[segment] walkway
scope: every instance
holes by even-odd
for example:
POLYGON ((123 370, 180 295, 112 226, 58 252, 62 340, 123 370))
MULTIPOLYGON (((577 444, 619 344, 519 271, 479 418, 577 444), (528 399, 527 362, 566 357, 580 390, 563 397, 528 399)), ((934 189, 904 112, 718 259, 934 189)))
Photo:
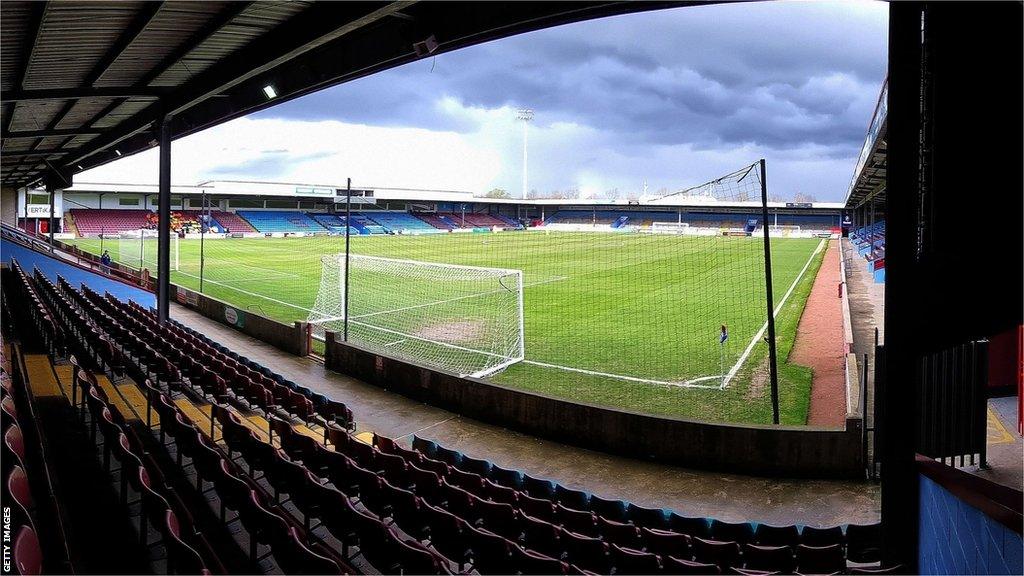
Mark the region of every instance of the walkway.
POLYGON ((482 457, 504 467, 517 469, 606 497, 626 499, 640 505, 670 508, 684 514, 712 516, 722 519, 824 525, 848 522, 866 523, 879 520, 879 488, 874 484, 853 481, 799 480, 779 480, 692 470, 595 452, 532 437, 414 401, 346 376, 326 371, 321 364, 311 359, 293 356, 171 302, 172 317, 210 336, 224 345, 275 370, 283 376, 319 392, 341 399, 353 410, 360 431, 375 431, 391 437, 409 437, 414 433, 475 457, 482 457))
POLYGON ((839 242, 831 239, 813 285, 798 326, 796 339, 788 361, 812 368, 813 374, 808 425, 836 428, 845 427, 846 407, 845 362, 842 301, 838 295, 838 286, 841 282, 839 242))
POLYGON ((874 427, 874 349, 876 328, 880 344, 884 342, 884 316, 885 294, 884 283, 875 283, 871 272, 867 270, 866 260, 859 255, 848 239, 842 239, 842 252, 845 262, 846 276, 846 287, 850 309, 853 333, 853 351, 857 357, 858 372, 863 378, 864 370, 864 358, 867 354, 867 413, 865 417, 866 426, 874 427))

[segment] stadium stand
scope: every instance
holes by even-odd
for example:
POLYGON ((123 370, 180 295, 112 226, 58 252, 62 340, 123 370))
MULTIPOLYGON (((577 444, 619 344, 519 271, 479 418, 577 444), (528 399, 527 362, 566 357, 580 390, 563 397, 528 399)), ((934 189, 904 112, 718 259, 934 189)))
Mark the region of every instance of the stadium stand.
POLYGON ((595 212, 583 210, 559 210, 547 218, 545 224, 561 223, 572 224, 587 224, 610 225, 623 214, 610 211, 599 211, 595 212))
POLYGON ((148 223, 148 215, 152 213, 148 210, 138 209, 71 209, 70 211, 79 234, 82 237, 95 237, 101 234, 116 234, 127 231, 145 228, 148 223))
POLYGON ((512 218, 500 214, 495 216, 506 224, 504 225, 516 228, 521 228, 524 226, 520 222, 512 218))
POLYGON ((373 220, 390 232, 399 233, 434 233, 440 230, 449 230, 447 226, 436 227, 417 215, 411 214, 404 212, 375 212, 373 215, 373 220))
POLYGON ((442 216, 435 213, 413 213, 413 216, 419 219, 433 228, 440 230, 450 230, 456 227, 453 223, 448 221, 442 216))
POLYGON ((363 232, 363 229, 355 226, 349 227, 347 226, 344 218, 333 214, 329 214, 309 213, 309 216, 313 218, 316 222, 325 228, 331 233, 344 234, 347 228, 349 228, 349 234, 355 235, 368 232, 363 232))
MULTIPOLYGON (((745 229, 750 220, 761 221, 763 215, 755 213, 723 213, 691 211, 680 213, 672 211, 638 211, 604 210, 595 211, 579 210, 559 210, 548 218, 544 224, 558 224, 556 223, 607 226, 613 229, 629 226, 648 227, 655 222, 683 222, 695 227, 745 229)), ((772 214, 769 218, 770 226, 798 226, 803 229, 839 233, 839 226, 836 217, 798 214, 772 214)))
POLYGON ((369 570, 384 573, 688 573, 693 570, 746 570, 836 573, 864 568, 885 573, 899 570, 878 564, 879 526, 800 527, 729 523, 709 518, 693 518, 601 497, 489 463, 415 436, 408 447, 384 436, 356 437, 348 408, 290 383, 269 370, 173 321, 160 326, 151 310, 58 279, 55 284, 39 272, 29 277, 15 260, 3 276, 12 305, 25 309, 15 326, 39 335, 54 359, 66 353, 72 363, 69 400, 98 444, 96 454, 125 502, 138 498, 141 504, 137 520, 142 541, 159 540, 166 551, 167 572, 183 573, 225 572, 346 573, 369 570), (273 557, 276 567, 259 562, 260 556, 273 557), (227 527, 237 517, 242 529, 227 527))
POLYGON ((251 233, 258 231, 253 227, 244 219, 235 213, 223 211, 214 210, 209 213, 222 227, 222 231, 234 233, 251 233))
POLYGON ((864 257, 867 262, 868 271, 872 273, 876 282, 884 282, 885 274, 885 221, 881 221, 874 224, 851 231, 849 236, 850 240, 860 255, 864 257))
POLYGON ((368 217, 361 215, 353 215, 351 218, 352 226, 357 229, 363 234, 387 234, 387 229, 368 217))
POLYGON ((438 214, 439 217, 443 217, 447 223, 452 224, 457 228, 494 227, 505 227, 509 224, 503 220, 488 214, 467 212, 464 217, 464 222, 462 213, 450 213, 438 214))
POLYGON ((276 232, 285 233, 305 232, 309 233, 324 232, 325 228, 304 213, 295 211, 250 211, 238 211, 237 215, 245 219, 257 232, 268 233, 276 232))

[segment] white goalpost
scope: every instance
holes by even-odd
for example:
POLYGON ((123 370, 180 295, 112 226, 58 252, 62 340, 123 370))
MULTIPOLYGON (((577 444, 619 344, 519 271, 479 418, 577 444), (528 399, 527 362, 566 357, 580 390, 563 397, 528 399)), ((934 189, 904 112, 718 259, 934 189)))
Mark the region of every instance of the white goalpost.
POLYGON ((671 222, 653 221, 647 232, 659 234, 686 234, 689 232, 690 224, 683 222, 671 222))
MULTIPOLYGON (((158 256, 158 231, 146 229, 121 232, 118 237, 118 256, 116 260, 125 265, 139 270, 146 268, 155 273, 157 268, 158 256)), ((179 238, 173 231, 170 235, 170 270, 179 271, 179 238)))
POLYGON ((345 329, 346 307, 346 263, 348 271, 347 301, 348 341, 386 355, 466 376, 487 377, 525 359, 523 312, 523 274, 521 270, 468 266, 360 255, 342 254, 322 256, 322 273, 316 300, 308 319, 314 338, 323 340, 326 331, 336 332, 341 340, 345 329))

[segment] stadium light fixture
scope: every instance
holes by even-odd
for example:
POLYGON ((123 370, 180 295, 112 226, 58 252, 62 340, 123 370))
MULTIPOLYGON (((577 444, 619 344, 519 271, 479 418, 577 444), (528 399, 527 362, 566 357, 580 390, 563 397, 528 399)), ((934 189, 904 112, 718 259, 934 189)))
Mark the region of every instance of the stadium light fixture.
POLYGON ((522 187, 522 198, 527 199, 528 182, 527 171, 528 166, 527 145, 528 141, 527 132, 528 123, 534 119, 534 110, 523 108, 517 111, 517 120, 523 122, 523 164, 522 187))
POLYGON ((264 93, 268 100, 273 99, 277 97, 277 93, 275 87, 271 84, 267 84, 262 89, 264 93))

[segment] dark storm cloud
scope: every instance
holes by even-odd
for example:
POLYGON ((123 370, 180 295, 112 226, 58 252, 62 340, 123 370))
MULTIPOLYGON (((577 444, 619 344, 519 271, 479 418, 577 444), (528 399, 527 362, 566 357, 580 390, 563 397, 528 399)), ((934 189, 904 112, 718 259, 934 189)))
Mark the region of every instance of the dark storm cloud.
POLYGON ((885 68, 884 19, 879 23, 878 11, 849 10, 837 5, 758 3, 676 9, 587 22, 523 35, 424 60, 315 94, 265 111, 260 116, 309 120, 332 119, 377 125, 406 126, 461 131, 473 129, 436 111, 437 99, 452 95, 466 105, 482 107, 529 106, 538 110, 538 122, 568 121, 614 132, 621 141, 660 144, 690 144, 701 148, 749 143, 780 150, 810 145, 840 148, 844 154, 860 144, 885 68), (821 80, 838 79, 830 86, 821 80))

